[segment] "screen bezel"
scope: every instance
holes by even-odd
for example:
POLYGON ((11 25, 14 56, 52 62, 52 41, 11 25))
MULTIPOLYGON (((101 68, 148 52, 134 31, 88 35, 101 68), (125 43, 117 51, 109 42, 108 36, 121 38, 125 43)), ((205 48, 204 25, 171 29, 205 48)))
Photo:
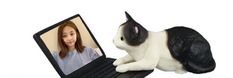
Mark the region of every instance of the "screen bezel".
POLYGON ((79 14, 77 14, 73 16, 62 21, 57 23, 42 30, 34 34, 33 37, 34 39, 42 50, 45 55, 61 77, 63 78, 67 78, 80 77, 89 71, 96 66, 100 64, 101 64, 101 61, 102 63, 105 58, 106 60, 106 56, 104 52, 95 38, 86 24, 83 19, 79 14), (100 56, 100 57, 96 59, 84 66, 71 73, 67 75, 65 75, 53 57, 51 53, 47 47, 46 46, 44 42, 41 37, 41 35, 42 35, 47 32, 57 27, 61 24, 65 22, 66 21, 72 20, 72 19, 76 18, 79 17, 89 33, 91 37, 99 48, 102 54, 102 56, 100 56))

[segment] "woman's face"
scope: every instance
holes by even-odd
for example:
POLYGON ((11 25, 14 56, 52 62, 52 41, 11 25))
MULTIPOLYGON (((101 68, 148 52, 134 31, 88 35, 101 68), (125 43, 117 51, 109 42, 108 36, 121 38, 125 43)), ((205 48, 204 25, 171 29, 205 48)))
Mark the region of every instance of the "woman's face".
POLYGON ((71 27, 69 26, 65 26, 63 30, 62 37, 64 42, 68 48, 74 48, 76 40, 76 34, 75 30, 71 27))

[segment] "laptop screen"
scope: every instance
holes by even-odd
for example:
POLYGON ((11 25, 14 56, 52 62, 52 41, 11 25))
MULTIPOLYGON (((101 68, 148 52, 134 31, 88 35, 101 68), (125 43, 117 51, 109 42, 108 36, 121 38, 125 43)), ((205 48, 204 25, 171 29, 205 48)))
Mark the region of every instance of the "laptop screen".
MULTIPOLYGON (((62 74, 68 75, 76 71, 89 63, 90 63, 96 59, 104 55, 105 56, 102 51, 94 37, 90 32, 86 25, 82 19, 79 15, 76 15, 72 17, 56 24, 43 30, 42 31, 37 33, 38 34, 40 39, 43 44, 40 45, 40 47, 43 46, 45 47, 45 50, 43 50, 46 55, 48 58, 51 57, 56 61, 55 66, 59 67, 59 69, 64 73, 62 74), (46 54, 45 52, 46 50, 46 54)), ((35 35, 34 38, 36 39, 35 35)), ((39 44, 38 40, 37 43, 39 44)))

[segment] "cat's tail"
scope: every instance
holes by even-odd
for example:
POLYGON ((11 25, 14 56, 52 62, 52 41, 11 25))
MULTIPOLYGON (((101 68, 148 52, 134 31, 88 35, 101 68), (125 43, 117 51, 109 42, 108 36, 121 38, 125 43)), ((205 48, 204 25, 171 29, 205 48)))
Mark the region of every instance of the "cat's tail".
POLYGON ((206 44, 196 42, 196 43, 191 46, 189 50, 190 51, 186 53, 188 54, 185 54, 186 57, 187 55, 186 60, 183 64, 184 68, 188 71, 193 73, 197 73, 197 74, 210 72, 214 70, 216 66, 215 60, 213 59, 209 44, 208 43, 204 43, 206 44))
POLYGON ((190 62, 186 63, 189 65, 184 65, 184 67, 187 71, 198 74, 210 72, 214 70, 216 66, 216 64, 214 60, 213 59, 211 60, 205 64, 201 65, 197 63, 190 62))

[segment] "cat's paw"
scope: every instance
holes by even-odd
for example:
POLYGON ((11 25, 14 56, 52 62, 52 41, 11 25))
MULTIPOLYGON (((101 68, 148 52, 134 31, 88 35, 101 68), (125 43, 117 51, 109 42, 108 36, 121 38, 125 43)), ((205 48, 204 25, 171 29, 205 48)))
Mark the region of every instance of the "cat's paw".
POLYGON ((114 64, 112 65, 117 66, 122 64, 122 61, 119 59, 118 59, 112 63, 114 64))
POLYGON ((119 65, 121 66, 117 66, 116 69, 117 72, 123 73, 128 71, 128 67, 127 67, 123 65, 119 65))

